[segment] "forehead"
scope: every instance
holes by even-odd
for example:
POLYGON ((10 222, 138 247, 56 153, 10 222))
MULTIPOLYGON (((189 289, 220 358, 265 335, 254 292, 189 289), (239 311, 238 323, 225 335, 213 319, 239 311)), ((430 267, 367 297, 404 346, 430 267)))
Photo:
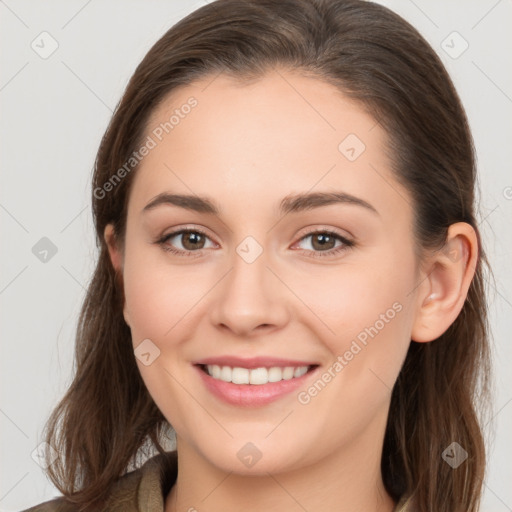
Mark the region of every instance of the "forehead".
POLYGON ((257 80, 244 84, 224 74, 210 76, 172 91, 152 114, 146 128, 146 137, 153 139, 154 147, 142 161, 135 177, 133 196, 137 202, 148 201, 165 189, 216 196, 220 204, 229 204, 238 199, 246 206, 260 204, 262 199, 277 200, 288 194, 318 189, 325 190, 334 189, 365 197, 382 206, 390 201, 397 206, 395 213, 407 208, 407 204, 398 204, 396 199, 408 194, 391 175, 391 164, 386 154, 387 138, 383 129, 361 105, 345 96, 331 84, 290 71, 274 70, 257 80))
MULTIPOLYGON (((259 153, 266 157, 268 152, 274 151, 275 161, 280 154, 301 159, 310 154, 309 150, 321 142, 325 151, 336 157, 340 156, 338 145, 349 134, 357 135, 360 140, 374 145, 383 143, 384 132, 374 129, 377 123, 364 109, 362 105, 350 99, 334 86, 318 79, 302 75, 296 70, 274 70, 268 72, 259 79, 247 82, 223 74, 204 77, 200 80, 172 91, 153 113, 145 129, 148 134, 154 132, 163 123, 172 120, 171 132, 176 143, 200 138, 204 146, 210 142, 223 151, 228 143, 241 148, 235 155, 239 163, 242 151, 253 162, 259 153), (192 100, 196 104, 192 109, 187 106, 192 100), (220 147, 216 144, 220 138, 225 143, 220 147), (298 141, 307 145, 297 145, 298 141)), ((230 154, 236 148, 230 147, 230 154)))

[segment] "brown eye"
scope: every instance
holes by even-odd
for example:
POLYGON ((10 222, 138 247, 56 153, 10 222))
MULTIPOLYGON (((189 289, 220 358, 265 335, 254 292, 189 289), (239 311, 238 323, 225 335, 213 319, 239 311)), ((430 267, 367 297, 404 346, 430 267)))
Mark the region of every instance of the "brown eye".
POLYGON ((204 248, 205 239, 204 235, 197 232, 185 232, 180 235, 181 237, 183 247, 188 250, 195 250, 204 248))
POLYGON ((320 233, 312 235, 312 247, 317 250, 328 250, 334 248, 336 242, 336 238, 328 234, 320 233))
POLYGON ((167 251, 181 255, 188 255, 206 248, 206 243, 210 241, 210 247, 214 246, 209 237, 201 231, 197 229, 183 229, 163 236, 158 242, 167 251))
POLYGON ((340 235, 334 232, 326 231, 316 231, 303 236, 298 243, 300 244, 309 239, 311 241, 305 245, 307 246, 301 248, 303 252, 310 253, 311 256, 316 257, 324 257, 333 256, 354 246, 355 246, 355 242, 351 241, 340 235))

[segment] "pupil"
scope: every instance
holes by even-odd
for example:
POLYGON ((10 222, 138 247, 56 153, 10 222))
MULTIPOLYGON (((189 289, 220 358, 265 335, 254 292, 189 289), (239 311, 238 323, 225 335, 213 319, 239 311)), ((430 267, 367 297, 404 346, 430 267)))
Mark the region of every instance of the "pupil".
MULTIPOLYGON (((318 234, 314 237, 313 241, 313 245, 318 244, 319 248, 325 249, 327 244, 332 243, 334 239, 330 235, 322 234, 318 234)), ((328 247, 326 248, 330 248, 332 247, 328 247)))
POLYGON ((197 244, 200 243, 202 235, 198 233, 185 233, 185 239, 183 244, 186 248, 193 249, 197 249, 197 244))

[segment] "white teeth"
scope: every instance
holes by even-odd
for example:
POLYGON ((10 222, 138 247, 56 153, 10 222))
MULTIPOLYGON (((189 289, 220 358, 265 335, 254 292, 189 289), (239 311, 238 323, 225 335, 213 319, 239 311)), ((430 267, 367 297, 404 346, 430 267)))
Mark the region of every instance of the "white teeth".
POLYGON ((232 369, 231 382, 232 382, 236 384, 249 384, 249 378, 250 370, 244 368, 236 367, 232 369))
POLYGON ((268 381, 271 382, 276 382, 282 380, 282 369, 278 367, 270 367, 268 371, 268 381))
POLYGON ((293 378, 297 378, 307 373, 309 366, 293 367, 274 367, 266 368, 262 367, 253 369, 249 369, 245 368, 214 365, 207 365, 206 368, 209 375, 216 379, 237 384, 247 384, 260 385, 283 380, 289 380, 293 378))
POLYGON ((283 371, 283 379, 286 380, 293 378, 294 372, 294 368, 292 367, 285 367, 283 371))
POLYGON ((292 375, 296 378, 301 376, 307 373, 307 367, 297 367, 299 368, 295 368, 294 375, 292 375))
POLYGON ((250 370, 249 375, 249 383, 257 385, 264 384, 268 382, 268 370, 265 368, 258 368, 250 370))
POLYGON ((231 373, 231 368, 227 366, 225 366, 221 368, 220 377, 215 377, 230 383, 231 380, 231 376, 232 372, 231 373))

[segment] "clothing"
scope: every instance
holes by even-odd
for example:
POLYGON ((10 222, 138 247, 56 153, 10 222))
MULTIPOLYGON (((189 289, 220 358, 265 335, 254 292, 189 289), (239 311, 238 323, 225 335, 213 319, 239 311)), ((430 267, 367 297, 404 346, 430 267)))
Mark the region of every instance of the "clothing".
MULTIPOLYGON (((163 455, 159 454, 151 458, 139 468, 124 475, 117 481, 105 506, 101 512, 164 512, 164 506, 165 498, 176 481, 177 475, 177 451, 172 451, 163 455)), ((58 497, 27 509, 21 512, 76 512, 77 507, 64 501, 63 497, 58 497)), ((402 498, 393 512, 414 512, 411 499, 402 498)))

